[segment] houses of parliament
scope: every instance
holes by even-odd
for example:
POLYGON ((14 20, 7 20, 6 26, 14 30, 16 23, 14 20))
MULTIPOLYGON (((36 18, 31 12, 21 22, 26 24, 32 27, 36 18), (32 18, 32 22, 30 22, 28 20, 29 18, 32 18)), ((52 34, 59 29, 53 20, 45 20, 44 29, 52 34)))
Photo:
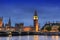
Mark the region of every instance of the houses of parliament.
POLYGON ((60 23, 58 22, 54 23, 53 21, 53 23, 49 22, 45 24, 44 25, 41 29, 38 22, 38 17, 36 9, 34 12, 33 21, 33 26, 24 26, 24 23, 15 23, 15 24, 14 28, 12 25, 11 27, 11 19, 9 18, 8 24, 7 22, 4 26, 3 19, 3 17, 0 17, 0 31, 13 31, 26 32, 59 32, 60 30, 60 23))
POLYGON ((35 32, 33 31, 38 32, 40 30, 38 22, 38 17, 36 9, 34 12, 33 21, 33 25, 34 23, 33 27, 31 26, 24 26, 24 23, 15 23, 15 27, 12 27, 11 25, 11 21, 10 17, 8 22, 7 24, 6 22, 5 26, 3 22, 3 17, 0 17, 0 31, 16 31, 27 32, 27 31, 32 32, 30 31, 35 32))

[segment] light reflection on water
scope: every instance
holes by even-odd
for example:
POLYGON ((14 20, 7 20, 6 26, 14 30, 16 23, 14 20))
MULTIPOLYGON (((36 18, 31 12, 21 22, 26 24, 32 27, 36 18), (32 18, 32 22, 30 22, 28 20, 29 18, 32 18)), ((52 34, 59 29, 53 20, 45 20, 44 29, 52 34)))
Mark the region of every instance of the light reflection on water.
POLYGON ((34 40, 39 40, 39 36, 38 35, 34 35, 34 40))
POLYGON ((4 37, 0 37, 0 40, 60 40, 60 36, 42 36, 38 35, 40 36, 36 35, 32 35, 34 36, 16 36, 4 37))

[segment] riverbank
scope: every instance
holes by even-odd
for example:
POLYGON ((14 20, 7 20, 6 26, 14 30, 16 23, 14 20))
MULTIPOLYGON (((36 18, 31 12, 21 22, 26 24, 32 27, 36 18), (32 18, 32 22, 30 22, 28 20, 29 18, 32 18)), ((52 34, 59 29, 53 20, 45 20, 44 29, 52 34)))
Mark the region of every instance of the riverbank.
POLYGON ((8 35, 15 36, 21 36, 32 35, 41 35, 46 36, 44 35, 50 36, 54 35, 55 37, 56 35, 60 36, 60 32, 0 32, 0 36, 10 36, 8 35))

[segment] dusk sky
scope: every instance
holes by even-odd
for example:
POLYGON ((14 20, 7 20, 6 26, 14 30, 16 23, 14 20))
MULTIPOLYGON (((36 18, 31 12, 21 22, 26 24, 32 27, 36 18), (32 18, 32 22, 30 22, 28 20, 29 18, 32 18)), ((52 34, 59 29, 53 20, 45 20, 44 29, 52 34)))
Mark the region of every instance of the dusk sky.
POLYGON ((19 0, 21 1, 17 0, 0 0, 0 17, 4 16, 2 17, 4 18, 3 22, 6 23, 8 22, 8 19, 10 16, 13 27, 15 23, 19 23, 23 22, 25 26, 33 25, 33 20, 34 10, 37 10, 38 15, 39 19, 40 26, 43 26, 46 22, 50 21, 51 22, 55 21, 53 22, 60 21, 60 1, 56 0, 19 0))

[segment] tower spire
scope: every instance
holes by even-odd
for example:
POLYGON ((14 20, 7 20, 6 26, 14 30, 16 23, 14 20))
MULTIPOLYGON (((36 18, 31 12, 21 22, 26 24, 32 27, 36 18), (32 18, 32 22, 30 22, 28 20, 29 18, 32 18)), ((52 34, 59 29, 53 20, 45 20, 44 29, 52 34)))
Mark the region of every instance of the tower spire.
POLYGON ((37 16, 37 10, 34 11, 34 16, 37 16))
POLYGON ((9 17, 8 25, 11 26, 11 19, 9 17))

